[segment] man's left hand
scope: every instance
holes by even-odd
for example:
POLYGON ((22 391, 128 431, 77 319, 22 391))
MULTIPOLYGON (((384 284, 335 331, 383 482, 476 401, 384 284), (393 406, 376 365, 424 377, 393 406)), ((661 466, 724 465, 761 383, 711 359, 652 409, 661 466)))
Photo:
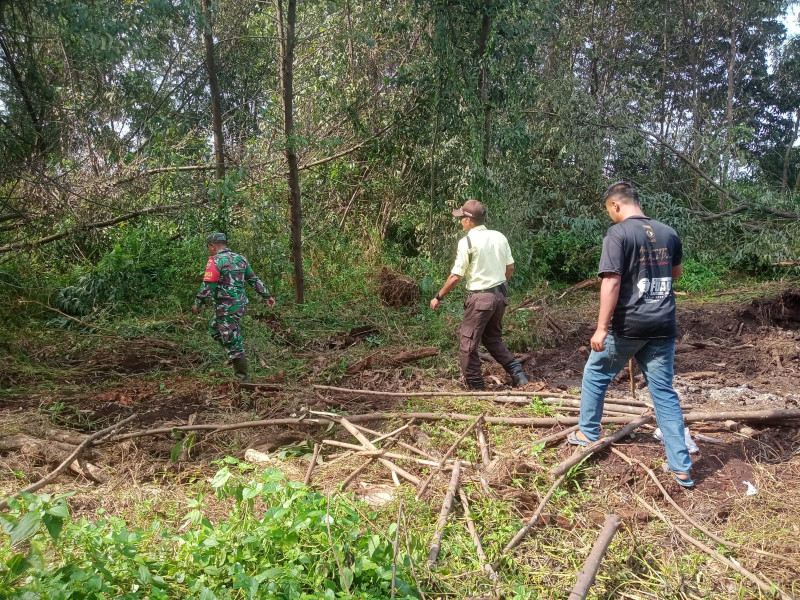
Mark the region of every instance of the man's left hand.
POLYGON ((436 298, 432 298, 430 302, 430 308, 433 310, 437 310, 440 304, 440 300, 436 298))
POLYGON ((273 308, 275 306, 276 302, 274 298, 275 297, 270 296, 266 298, 266 304, 271 308, 273 308))

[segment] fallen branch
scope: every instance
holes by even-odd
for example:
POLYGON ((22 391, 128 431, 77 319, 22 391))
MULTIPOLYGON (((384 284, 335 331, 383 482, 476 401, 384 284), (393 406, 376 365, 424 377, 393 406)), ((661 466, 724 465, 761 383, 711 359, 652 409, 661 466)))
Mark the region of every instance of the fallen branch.
MULTIPOLYGON (((652 514, 661 520, 668 526, 677 532, 688 542, 718 561, 746 578, 754 584, 763 592, 770 595, 775 591, 773 587, 759 578, 748 570, 720 554, 692 536, 682 529, 669 521, 666 516, 635 493, 634 498, 652 514)), ((779 590, 778 590, 782 600, 796 600, 791 596, 779 590)))
POLYGON ((681 508, 663 486, 653 471, 640 460, 630 457, 617 448, 612 447, 612 451, 632 466, 635 464, 639 465, 651 478, 659 489, 664 497, 678 512, 688 522, 694 527, 702 532, 711 539, 717 543, 728 547, 756 553, 778 559, 787 561, 797 566, 799 564, 788 557, 755 548, 748 547, 734 542, 729 541, 714 534, 693 518, 681 508))
MULTIPOLYGON (((32 456, 43 459, 47 464, 63 460, 67 456, 76 450, 77 444, 73 444, 55 440, 44 440, 24 434, 16 434, 0 438, 0 451, 14 451, 26 456, 32 456)), ((71 462, 67 467, 73 472, 97 483, 104 483, 108 481, 108 474, 101 468, 94 464, 80 458, 71 462)), ((91 449, 87 449, 84 454, 91 453, 91 449)))
POLYGON ((165 213, 187 209, 186 203, 181 205, 156 206, 132 212, 107 220, 94 222, 76 226, 57 233, 42 238, 12 243, 4 246, 0 246, 0 253, 4 253, 16 250, 34 248, 55 241, 62 239, 79 232, 106 228, 119 223, 141 216, 165 213))
MULTIPOLYGON (((248 428, 284 425, 323 426, 340 422, 338 417, 323 416, 314 418, 283 418, 243 422, 230 424, 218 423, 200 424, 136 431, 110 438, 102 443, 114 443, 128 439, 163 434, 169 434, 175 431, 209 431, 216 433, 248 428)), ((693 412, 684 414, 684 421, 688 423, 704 421, 712 422, 730 420, 746 422, 763 422, 793 420, 800 420, 800 409, 778 409, 759 411, 703 412, 693 412)), ((470 414, 442 412, 379 412, 351 415, 347 418, 353 426, 359 423, 397 419, 415 419, 425 421, 447 420, 472 422, 476 417, 470 414)), ((501 417, 488 415, 483 418, 484 423, 529 427, 550 427, 558 425, 578 425, 579 417, 558 416, 546 418, 526 417, 501 417)), ((601 424, 624 424, 633 422, 638 418, 632 416, 605 417, 601 419, 601 424)), ((413 448, 416 453, 425 454, 417 448, 413 448)))
MULTIPOLYGON (((576 431, 579 429, 579 425, 575 425, 573 426, 555 433, 536 440, 530 445, 531 448, 536 446, 540 444, 544 444, 546 445, 551 442, 559 440, 567 436, 574 431, 576 431)), ((526 448, 522 448, 516 451, 518 454, 524 451, 526 448)))
POLYGON ((454 497, 459 486, 461 461, 456 461, 447 491, 445 495, 434 535, 433 542, 430 549, 427 563, 429 568, 432 568, 436 563, 441 546, 442 538, 449 514, 451 510, 454 497))
MULTIPOLYGON (((368 450, 377 451, 376 447, 346 418, 342 418, 339 423, 346 429, 368 450)), ((378 457, 378 461, 385 466, 392 472, 405 478, 416 486, 420 484, 419 478, 399 467, 387 459, 382 457, 378 457)))
POLYGON ((313 473, 314 468, 316 464, 320 449, 320 444, 316 443, 315 442, 314 446, 312 458, 304 479, 304 483, 307 487, 310 485, 313 473))
MULTIPOLYGON (((640 415, 643 408, 647 408, 646 404, 637 405, 610 403, 604 403, 603 411, 640 415)), ((562 408, 580 408, 581 403, 580 399, 565 399, 541 397, 540 401, 555 409, 562 408)), ((520 397, 515 394, 514 395, 498 396, 492 398, 493 401, 499 403, 522 404, 528 405, 534 402, 526 397, 520 397)))
POLYGON ((458 491, 459 496, 464 512, 467 528, 471 536, 476 549, 476 553, 483 568, 489 576, 491 581, 497 582, 497 574, 485 554, 483 547, 470 511, 468 499, 463 489, 460 485, 458 491))
POLYGON ((623 438, 635 430, 642 425, 651 422, 654 418, 652 414, 645 414, 621 428, 618 431, 611 435, 593 442, 582 450, 577 450, 568 458, 550 470, 550 474, 555 477, 566 474, 574 465, 578 464, 591 455, 606 448, 615 442, 623 438))
POLYGON ((22 490, 13 493, 0 502, 0 510, 5 510, 8 506, 8 501, 19 496, 23 493, 31 493, 40 489, 52 481, 74 461, 80 457, 83 452, 97 440, 112 433, 120 427, 136 419, 139 415, 135 414, 111 426, 105 428, 87 437, 85 441, 78 446, 73 453, 64 460, 58 467, 36 482, 22 490))
POLYGON ((392 436, 388 443, 381 449, 381 454, 371 457, 364 463, 349 475, 342 484, 342 490, 346 489, 359 474, 370 465, 377 460, 378 456, 384 456, 395 444, 398 440, 400 434, 410 426, 413 421, 412 421, 400 428, 383 436, 371 440, 372 444, 375 444, 390 436, 392 436))
MULTIPOLYGON (((398 440, 397 445, 407 449, 429 460, 435 461, 437 458, 415 446, 402 441, 403 440, 398 440)), ((355 425, 360 431, 374 435, 381 435, 378 431, 373 430, 360 425, 355 425)), ((410 423, 414 422, 414 417, 408 422, 410 423)))
MULTIPOLYGON (((375 390, 355 389, 315 384, 314 383, 313 388, 319 390, 350 394, 360 396, 401 397, 401 398, 412 397, 490 397, 508 395, 508 391, 499 392, 485 391, 462 391, 457 392, 443 391, 416 391, 394 392, 375 390)), ((569 399, 581 398, 578 395, 558 392, 548 392, 540 391, 536 392, 522 391, 516 391, 512 394, 516 396, 536 397, 571 398, 569 399)))
MULTIPOLYGON (((545 506, 555 491, 565 478, 566 474, 559 477, 553 484, 540 503, 533 515, 529 520, 508 543, 504 548, 500 556, 510 554, 519 545, 539 519, 545 506)), ((497 565, 495 565, 494 569, 497 569, 497 565)))
POLYGON ((590 588, 593 584, 603 558, 621 522, 621 518, 614 514, 606 514, 604 526, 589 555, 583 567, 577 574, 577 580, 568 600, 585 600, 590 588))
POLYGON ((418 500, 422 497, 433 478, 444 465, 466 436, 470 434, 472 430, 478 426, 485 415, 482 414, 475 418, 473 422, 456 440, 448 449, 440 460, 437 468, 431 470, 431 473, 419 489, 416 496, 418 500))
POLYGON ((403 352, 388 358, 389 362, 396 364, 402 364, 438 355, 439 351, 439 347, 425 347, 419 349, 403 352))

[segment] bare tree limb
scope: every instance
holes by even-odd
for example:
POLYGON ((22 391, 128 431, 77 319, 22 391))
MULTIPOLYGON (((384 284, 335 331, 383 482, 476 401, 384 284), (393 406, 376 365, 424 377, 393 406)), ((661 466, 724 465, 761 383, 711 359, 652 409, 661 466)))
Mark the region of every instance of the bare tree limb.
POLYGON ((576 584, 569 596, 568 600, 585 600, 586 597, 594 581, 602 560, 621 522, 620 517, 614 514, 606 514, 604 526, 589 555, 582 569, 578 572, 576 584))

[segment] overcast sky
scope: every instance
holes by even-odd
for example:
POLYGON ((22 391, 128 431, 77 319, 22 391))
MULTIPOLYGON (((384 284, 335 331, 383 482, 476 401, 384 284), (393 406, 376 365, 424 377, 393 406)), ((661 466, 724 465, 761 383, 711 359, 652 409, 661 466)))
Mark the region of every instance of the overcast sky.
POLYGON ((798 19, 800 16, 800 5, 794 4, 789 10, 784 20, 788 32, 788 36, 796 35, 800 33, 800 23, 798 23, 798 19))

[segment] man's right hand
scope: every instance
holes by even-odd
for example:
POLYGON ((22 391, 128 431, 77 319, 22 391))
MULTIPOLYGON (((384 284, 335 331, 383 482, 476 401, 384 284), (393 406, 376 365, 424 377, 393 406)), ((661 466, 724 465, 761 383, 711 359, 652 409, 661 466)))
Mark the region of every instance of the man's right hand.
POLYGON ((440 300, 436 298, 433 298, 430 302, 430 308, 433 310, 437 310, 440 304, 440 300))
POLYGON ((275 306, 276 302, 274 298, 275 297, 270 296, 265 299, 267 305, 271 308, 273 308, 275 306))
POLYGON ((199 315, 200 313, 200 308, 196 305, 195 304, 192 308, 192 312, 196 315, 199 315))
POLYGON ((590 342, 591 349, 597 352, 605 351, 605 341, 608 335, 608 331, 605 329, 598 328, 593 335, 590 342))

